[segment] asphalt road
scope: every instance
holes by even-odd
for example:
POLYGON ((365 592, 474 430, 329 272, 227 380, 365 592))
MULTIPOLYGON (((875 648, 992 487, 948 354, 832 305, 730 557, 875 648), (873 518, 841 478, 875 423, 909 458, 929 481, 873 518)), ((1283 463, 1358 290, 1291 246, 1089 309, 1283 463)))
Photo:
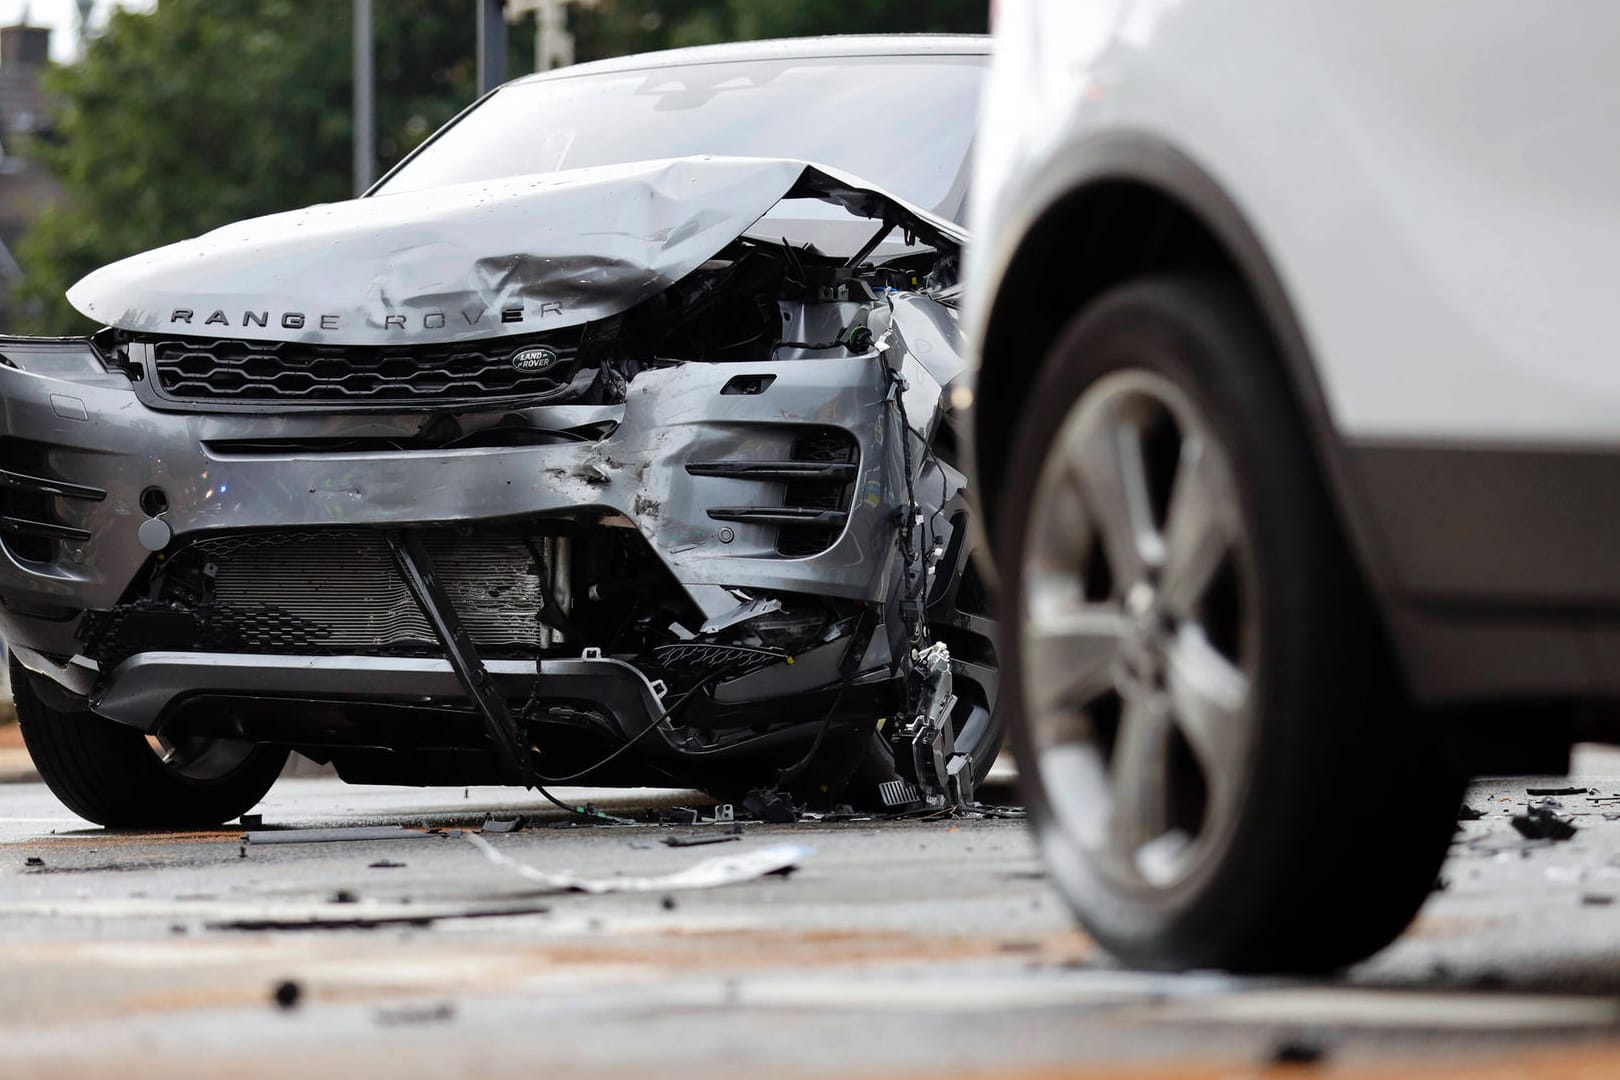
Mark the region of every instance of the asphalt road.
MULTIPOLYGON (((1269 1073, 1277 1057, 1313 1057, 1334 1076, 1620 1076, 1620 819, 1620 803, 1569 795, 1558 800, 1579 831, 1567 842, 1526 841, 1508 823, 1527 801, 1525 780, 1477 785, 1468 801, 1487 816, 1463 825, 1441 889, 1402 942, 1341 979, 1306 983, 1121 972, 1072 928, 1017 820, 957 820, 744 825, 740 841, 670 848, 664 839, 721 836, 719 826, 547 827, 558 819, 539 799, 497 790, 352 789, 323 778, 280 783, 262 807, 266 830, 365 825, 474 826, 489 812, 529 814, 530 828, 484 837, 494 850, 535 868, 617 883, 786 844, 804 845, 797 872, 706 889, 620 894, 550 893, 489 858, 463 836, 293 844, 243 843, 242 829, 186 835, 112 834, 72 818, 37 783, 0 786, 0 1076, 526 1076, 876 1077, 1237 1076, 1269 1073), (273 1000, 284 983, 297 991, 291 1008, 273 1000), (340 929, 334 921, 384 924, 340 929)), ((700 803, 690 793, 573 793, 614 810, 700 803)), ((1580 785, 1620 797, 1620 760, 1588 759, 1580 785)), ((1400 807, 1365 806, 1367 828, 1400 828, 1400 807)))

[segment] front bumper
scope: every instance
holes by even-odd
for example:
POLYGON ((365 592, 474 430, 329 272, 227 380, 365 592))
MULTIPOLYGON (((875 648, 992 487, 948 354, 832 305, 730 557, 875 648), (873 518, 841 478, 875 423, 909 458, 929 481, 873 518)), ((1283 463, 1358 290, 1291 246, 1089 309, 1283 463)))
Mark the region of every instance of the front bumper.
POLYGON ((596 512, 628 518, 706 617, 720 616, 738 604, 730 589, 784 590, 872 602, 888 596, 894 571, 894 507, 902 502, 900 450, 878 358, 866 356, 741 365, 691 363, 640 373, 622 405, 426 410, 339 415, 260 412, 204 414, 158 411, 142 403, 134 392, 51 379, 0 366, 0 446, 28 446, 52 481, 105 491, 102 499, 56 494, 44 498, 48 523, 63 530, 45 559, 20 557, 14 537, 0 531, 0 634, 33 652, 63 658, 75 655, 78 616, 118 604, 154 552, 140 536, 161 491, 172 544, 207 534, 271 529, 466 524, 596 512), (713 509, 780 505, 781 481, 688 472, 689 463, 785 460, 795 439, 816 426, 841 428, 859 448, 852 504, 837 540, 821 554, 796 558, 779 555, 772 524, 710 516, 713 509), (470 428, 495 421, 563 431, 616 424, 606 437, 551 445, 365 452, 340 449, 343 440, 409 440, 447 414, 470 428), (768 384, 762 392, 740 394, 726 390, 742 374, 768 384))

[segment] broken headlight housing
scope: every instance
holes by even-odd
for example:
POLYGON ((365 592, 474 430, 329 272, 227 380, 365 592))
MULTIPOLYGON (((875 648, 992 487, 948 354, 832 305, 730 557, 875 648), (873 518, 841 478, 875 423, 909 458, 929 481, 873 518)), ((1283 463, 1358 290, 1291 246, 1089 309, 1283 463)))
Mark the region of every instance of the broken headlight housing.
POLYGON ((127 390, 131 388, 130 380, 124 373, 109 369, 89 342, 40 341, 13 341, 0 346, 0 365, 32 375, 84 385, 127 390))

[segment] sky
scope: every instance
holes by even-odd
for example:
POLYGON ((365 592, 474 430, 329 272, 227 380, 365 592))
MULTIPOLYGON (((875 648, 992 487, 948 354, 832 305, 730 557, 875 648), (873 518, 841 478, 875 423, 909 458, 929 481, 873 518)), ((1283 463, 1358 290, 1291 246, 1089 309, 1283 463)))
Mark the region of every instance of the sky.
MULTIPOLYGON (((66 62, 76 58, 78 10, 76 0, 0 0, 0 25, 16 25, 25 13, 31 25, 47 26, 53 30, 51 48, 53 60, 66 62)), ((158 0, 95 0, 91 21, 92 28, 103 23, 114 6, 131 10, 151 10, 158 0)))

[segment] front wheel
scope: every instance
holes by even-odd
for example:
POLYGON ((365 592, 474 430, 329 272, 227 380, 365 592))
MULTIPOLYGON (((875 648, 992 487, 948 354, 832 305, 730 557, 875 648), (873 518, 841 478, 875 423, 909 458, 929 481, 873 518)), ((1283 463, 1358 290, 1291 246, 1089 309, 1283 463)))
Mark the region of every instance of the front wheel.
POLYGON ((48 705, 34 689, 29 675, 14 658, 11 667, 12 690, 24 743, 47 786, 73 813, 107 827, 193 828, 215 826, 237 817, 257 803, 272 786, 287 759, 287 751, 235 740, 211 738, 159 740, 85 710, 67 710, 48 705))
POLYGON ((1008 710, 1026 799, 1056 882, 1094 938, 1127 963, 1156 968, 1216 967, 1255 971, 1320 971, 1362 959, 1394 938, 1413 916, 1436 879, 1453 825, 1463 777, 1443 762, 1427 729, 1410 715, 1312 460, 1312 447, 1277 373, 1269 344, 1243 296, 1219 281, 1176 277, 1131 282, 1104 295, 1076 317, 1052 349, 1015 444, 996 526, 996 556, 1008 593, 1008 710), (1366 808, 1401 805, 1399 830, 1371 828, 1366 808))

